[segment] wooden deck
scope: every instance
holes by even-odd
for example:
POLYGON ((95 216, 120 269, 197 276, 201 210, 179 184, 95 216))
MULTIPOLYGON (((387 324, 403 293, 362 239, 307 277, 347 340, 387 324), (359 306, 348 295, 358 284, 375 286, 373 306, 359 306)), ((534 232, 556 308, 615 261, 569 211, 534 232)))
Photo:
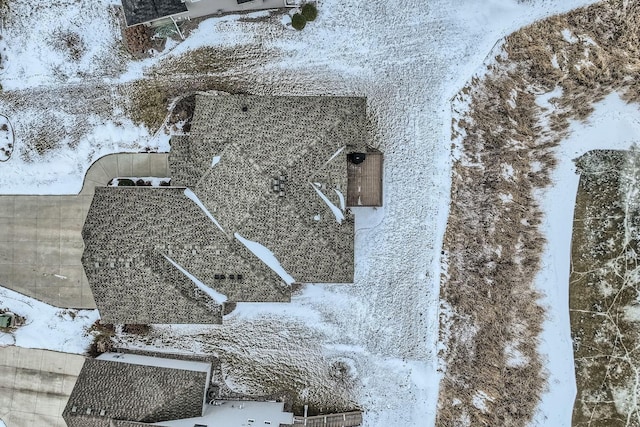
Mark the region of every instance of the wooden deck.
POLYGON ((358 165, 349 162, 347 167, 348 177, 347 194, 346 207, 353 207, 362 206, 369 207, 378 207, 382 206, 382 202, 383 186, 382 182, 383 176, 383 155, 379 152, 368 152, 364 161, 358 165))
POLYGON ((335 414, 314 416, 305 418, 303 417, 294 417, 294 426, 299 427, 303 426, 312 427, 354 427, 362 425, 362 413, 358 411, 352 412, 335 414))

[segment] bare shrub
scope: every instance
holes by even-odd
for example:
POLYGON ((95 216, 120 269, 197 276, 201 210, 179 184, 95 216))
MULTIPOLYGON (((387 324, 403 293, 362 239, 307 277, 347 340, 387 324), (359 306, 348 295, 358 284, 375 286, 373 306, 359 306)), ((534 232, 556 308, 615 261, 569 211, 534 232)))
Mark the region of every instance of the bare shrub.
POLYGON ((98 319, 89 329, 89 333, 95 337, 87 350, 88 356, 94 358, 103 353, 112 351, 115 347, 113 340, 115 333, 115 328, 113 324, 102 324, 98 319))
POLYGON ((53 39, 51 43, 52 47, 55 49, 66 53, 70 59, 78 61, 86 51, 86 46, 80 35, 74 31, 63 29, 56 29, 52 35, 53 39))

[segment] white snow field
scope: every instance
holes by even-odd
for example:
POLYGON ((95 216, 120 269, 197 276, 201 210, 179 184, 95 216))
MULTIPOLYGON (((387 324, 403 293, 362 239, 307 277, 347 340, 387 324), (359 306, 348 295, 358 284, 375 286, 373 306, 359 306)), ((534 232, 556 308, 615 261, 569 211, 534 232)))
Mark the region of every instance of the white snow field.
POLYGON ((0 308, 4 309, 9 308, 11 312, 25 318, 25 323, 11 333, 0 332, 0 346, 13 345, 28 348, 45 349, 70 353, 83 354, 87 349, 93 338, 86 330, 100 317, 96 310, 85 310, 59 309, 0 286, 0 308))
MULTIPOLYGON (((0 82, 5 88, 27 90, 77 82, 84 73, 99 82, 126 82, 142 76, 143 70, 165 56, 176 55, 203 46, 243 48, 258 45, 265 52, 260 64, 227 72, 228 78, 244 81, 253 93, 287 95, 355 95, 368 97, 372 143, 385 153, 384 208, 376 210, 357 209, 356 268, 354 285, 309 285, 288 304, 240 304, 220 328, 210 331, 220 353, 240 354, 257 368, 227 366, 227 381, 247 391, 260 382, 260 374, 285 370, 306 372, 309 389, 320 388, 324 380, 316 366, 347 359, 355 377, 352 394, 355 402, 365 410, 365 427, 433 426, 435 422, 438 382, 436 345, 438 337, 438 297, 440 274, 440 254, 449 201, 451 143, 449 99, 465 84, 499 38, 532 21, 592 2, 585 0, 476 0, 320 1, 318 19, 299 33, 282 25, 280 21, 242 22, 233 17, 210 19, 169 52, 142 62, 130 63, 123 74, 102 72, 98 54, 68 70, 50 49, 32 47, 41 45, 42 32, 64 25, 81 35, 87 50, 111 58, 112 41, 119 36, 106 18, 108 3, 48 3, 38 0, 27 5, 39 12, 31 17, 9 21, 4 31, 7 52, 0 82), (254 371, 257 378, 246 378, 254 371)), ((109 151, 133 151, 148 144, 149 132, 130 121, 96 116, 93 130, 74 149, 64 145, 30 163, 15 153, 9 161, 0 164, 0 193, 72 194, 80 189, 84 172, 93 160, 109 151)), ((570 356, 566 300, 549 293, 550 327, 562 324, 561 346, 546 346, 552 371, 570 370, 570 356)), ((566 398, 567 384, 560 379, 549 384, 550 390, 536 418, 537 425, 563 426, 573 402, 566 398)), ((29 114, 7 114, 13 124, 39 120, 39 109, 25 109, 29 114)), ((53 332, 73 341, 72 350, 86 344, 79 333, 58 329, 53 332)), ((14 307, 3 290, 0 306, 14 307)), ((172 334, 191 333, 188 328, 171 327, 172 334)), ((565 232, 559 244, 568 245, 571 239, 565 232)))

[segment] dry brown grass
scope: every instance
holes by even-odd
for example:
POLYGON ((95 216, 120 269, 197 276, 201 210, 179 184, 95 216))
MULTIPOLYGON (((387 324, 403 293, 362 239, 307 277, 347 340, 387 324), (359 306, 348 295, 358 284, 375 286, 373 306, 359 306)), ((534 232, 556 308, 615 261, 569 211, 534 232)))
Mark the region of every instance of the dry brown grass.
POLYGON ((118 89, 125 93, 125 97, 129 100, 127 109, 130 117, 135 123, 145 125, 153 133, 159 130, 166 119, 170 118, 170 106, 175 102, 199 91, 210 91, 214 90, 232 93, 244 93, 243 86, 238 83, 224 81, 221 77, 214 75, 210 76, 194 76, 160 77, 155 79, 139 80, 118 89))
POLYGON ((628 100, 638 102, 640 87, 635 82, 640 66, 639 3, 614 0, 535 23, 507 37, 503 46, 507 57, 498 57, 484 77, 474 79, 457 97, 470 105, 464 116, 452 124, 454 139, 459 136, 461 158, 454 163, 450 215, 444 246, 448 259, 448 269, 442 280, 441 297, 444 307, 450 307, 441 317, 442 337, 447 349, 441 355, 447 367, 440 388, 437 426, 524 426, 530 421, 545 385, 545 376, 537 346, 544 314, 534 283, 545 239, 539 228, 542 212, 532 192, 550 185, 549 175, 556 162, 552 150, 566 134, 569 119, 585 119, 592 111, 592 103, 617 90, 628 100), (546 112, 535 103, 535 95, 553 90, 557 85, 563 89, 555 110, 546 112), (519 364, 512 361, 506 350, 510 345, 524 356, 519 364), (561 32, 568 28, 579 40, 574 43, 565 42, 561 32), (479 391, 488 396, 482 409, 473 405, 479 391), (542 125, 539 120, 543 114, 548 114, 548 126, 542 125), (512 195, 512 202, 503 202, 501 195, 512 195), (514 169, 510 177, 503 172, 508 166, 514 169), (542 167, 531 168, 535 161, 542 167), (560 67, 552 65, 554 57, 560 67))

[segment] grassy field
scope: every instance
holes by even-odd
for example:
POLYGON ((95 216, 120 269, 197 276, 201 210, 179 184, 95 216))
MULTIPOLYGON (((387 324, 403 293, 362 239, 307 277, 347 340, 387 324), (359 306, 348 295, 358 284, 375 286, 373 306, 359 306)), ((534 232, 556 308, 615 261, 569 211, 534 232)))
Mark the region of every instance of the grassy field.
POLYGON ((637 328, 640 317, 640 301, 637 252, 639 233, 637 226, 640 220, 635 191, 636 176, 640 176, 637 164, 638 152, 595 151, 586 154, 577 161, 580 179, 576 202, 572 243, 572 266, 570 280, 570 311, 578 391, 573 416, 573 425, 577 427, 590 426, 622 427, 640 425, 640 415, 637 404, 638 367, 640 363, 640 334, 637 328))

